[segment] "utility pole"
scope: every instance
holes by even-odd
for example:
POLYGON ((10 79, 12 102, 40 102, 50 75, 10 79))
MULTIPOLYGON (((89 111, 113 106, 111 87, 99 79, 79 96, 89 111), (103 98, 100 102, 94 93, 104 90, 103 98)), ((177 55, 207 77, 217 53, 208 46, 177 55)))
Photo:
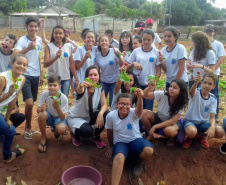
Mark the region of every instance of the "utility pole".
POLYGON ((169 7, 170 5, 169 10, 169 27, 171 23, 171 0, 169 0, 169 7))

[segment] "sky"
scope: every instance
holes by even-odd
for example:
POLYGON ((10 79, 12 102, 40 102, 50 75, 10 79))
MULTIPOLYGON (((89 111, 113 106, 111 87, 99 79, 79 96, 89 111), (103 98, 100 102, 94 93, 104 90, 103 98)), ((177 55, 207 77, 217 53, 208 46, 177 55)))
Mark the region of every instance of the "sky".
MULTIPOLYGON (((226 0, 216 0, 215 4, 212 5, 219 8, 225 8, 226 10, 226 0)), ((163 0, 153 0, 154 1, 160 2, 163 0)), ((151 2, 152 0, 151 0, 147 0, 151 2)), ((207 0, 209 1, 211 0, 207 0)))

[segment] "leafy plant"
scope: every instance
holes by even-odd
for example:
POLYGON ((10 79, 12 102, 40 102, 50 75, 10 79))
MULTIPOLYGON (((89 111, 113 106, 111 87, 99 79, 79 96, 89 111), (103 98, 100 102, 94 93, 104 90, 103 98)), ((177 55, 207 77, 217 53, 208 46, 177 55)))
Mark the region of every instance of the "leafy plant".
POLYGON ((157 87, 158 89, 164 87, 165 85, 165 80, 159 80, 157 84, 157 87))
MULTIPOLYGON (((60 92, 58 92, 56 96, 48 96, 54 100, 56 100, 59 98, 60 94, 60 92)), ((61 102, 58 100, 57 103, 59 105, 61 105, 61 102)))
POLYGON ((126 81, 124 82, 128 83, 130 82, 130 79, 128 75, 124 70, 123 72, 122 72, 119 74, 120 80, 122 82, 126 81))
POLYGON ((88 78, 85 78, 85 81, 87 81, 91 83, 94 87, 100 88, 100 85, 92 83, 94 82, 88 78))
POLYGON ((154 75, 149 75, 148 77, 148 81, 152 80, 151 81, 152 85, 153 84, 155 80, 156 82, 158 79, 158 77, 154 75))
POLYGON ((22 80, 18 78, 14 80, 16 80, 16 81, 14 85, 14 88, 17 89, 19 88, 19 85, 16 83, 22 80))
POLYGON ((136 89, 138 88, 136 87, 131 87, 130 89, 130 93, 133 94, 134 94, 136 89))
POLYGON ((43 78, 46 79, 47 79, 47 75, 45 74, 43 74, 43 78))
POLYGON ((20 147, 18 143, 15 147, 18 149, 20 147))

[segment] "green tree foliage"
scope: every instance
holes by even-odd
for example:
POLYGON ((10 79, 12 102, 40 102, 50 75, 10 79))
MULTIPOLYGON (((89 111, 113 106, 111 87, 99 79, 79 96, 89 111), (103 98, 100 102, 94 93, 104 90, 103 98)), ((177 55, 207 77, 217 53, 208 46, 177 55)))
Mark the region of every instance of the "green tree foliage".
POLYGON ((17 12, 21 12, 26 10, 27 6, 27 0, 0 0, 0 12, 1 12, 5 15, 9 15, 10 13, 17 12))
POLYGON ((147 2, 146 2, 140 6, 139 10, 141 11, 143 10, 147 12, 148 13, 149 11, 150 15, 149 16, 155 19, 159 18, 163 18, 164 16, 164 10, 163 3, 151 2, 153 3, 147 2))
POLYGON ((48 5, 47 2, 49 1, 43 0, 27 0, 27 7, 28 9, 32 9, 36 8, 40 6, 44 6, 48 5))
POLYGON ((79 14, 82 17, 90 16, 95 15, 95 3, 91 0, 77 0, 73 7, 72 6, 72 10, 79 14))

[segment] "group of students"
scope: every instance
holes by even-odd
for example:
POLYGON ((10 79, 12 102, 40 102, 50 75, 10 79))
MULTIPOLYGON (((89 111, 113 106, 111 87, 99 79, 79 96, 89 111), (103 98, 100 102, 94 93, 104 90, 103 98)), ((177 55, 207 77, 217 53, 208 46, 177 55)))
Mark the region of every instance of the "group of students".
MULTIPOLYGON (((155 132, 168 138, 167 145, 174 146, 179 132, 183 132, 186 137, 182 138, 183 147, 188 148, 195 137, 200 139, 202 146, 208 149, 209 145, 207 139, 212 137, 221 138, 225 136, 225 132, 222 127, 215 125, 219 107, 218 85, 220 72, 219 72, 225 53, 223 45, 219 42, 213 39, 214 29, 212 25, 206 25, 205 32, 199 31, 194 33, 191 38, 192 50, 188 59, 185 47, 177 42, 180 34, 175 27, 167 27, 164 32, 164 39, 166 46, 159 51, 153 43, 157 43, 160 50, 162 40, 151 29, 153 25, 153 20, 149 18, 146 23, 140 22, 136 24, 132 34, 128 31, 123 31, 120 36, 119 43, 113 39, 113 32, 109 29, 97 40, 97 34, 89 29, 84 29, 81 35, 85 45, 79 46, 69 38, 69 32, 59 25, 53 28, 50 42, 45 38, 44 27, 44 19, 41 20, 41 38, 36 35, 40 25, 39 19, 30 16, 26 20, 27 35, 22 37, 18 41, 14 35, 8 34, 1 43, 0 50, 0 104, 0 135, 3 135, 3 160, 8 163, 24 152, 24 148, 18 148, 12 152, 11 147, 13 139, 16 133, 15 126, 20 125, 11 119, 14 110, 19 110, 17 101, 19 92, 22 91, 25 108, 25 116, 21 123, 26 119, 24 139, 31 139, 36 132, 32 131, 31 126, 33 104, 37 100, 38 86, 43 83, 41 68, 40 55, 43 43, 47 45, 44 50, 44 67, 48 69, 48 90, 43 92, 40 97, 37 110, 38 114, 38 121, 41 134, 41 140, 38 146, 38 150, 41 154, 47 151, 46 125, 50 125, 56 140, 61 140, 68 127, 70 128, 72 141, 75 146, 82 146, 82 138, 91 138, 98 148, 103 148, 107 145, 101 140, 100 134, 106 127, 109 144, 109 148, 105 154, 109 157, 114 156, 112 171, 112 184, 119 184, 125 160, 129 154, 140 157, 133 170, 134 174, 138 175, 142 174, 144 162, 153 154, 154 148, 150 141, 155 137, 155 132), (162 68, 166 75, 165 91, 155 91, 156 85, 161 73, 162 68), (71 83, 76 92, 73 106, 68 110, 68 97, 71 83), (158 103, 157 112, 153 113, 153 105, 155 99, 158 103), (109 94, 109 101, 110 111, 109 113, 106 98, 109 94), (187 105, 188 109, 183 120, 181 118, 187 105), (123 78, 129 78, 125 82, 123 78), (16 43, 14 51, 12 49, 16 43)), ((221 153, 226 154, 226 144, 220 147, 221 153)))

